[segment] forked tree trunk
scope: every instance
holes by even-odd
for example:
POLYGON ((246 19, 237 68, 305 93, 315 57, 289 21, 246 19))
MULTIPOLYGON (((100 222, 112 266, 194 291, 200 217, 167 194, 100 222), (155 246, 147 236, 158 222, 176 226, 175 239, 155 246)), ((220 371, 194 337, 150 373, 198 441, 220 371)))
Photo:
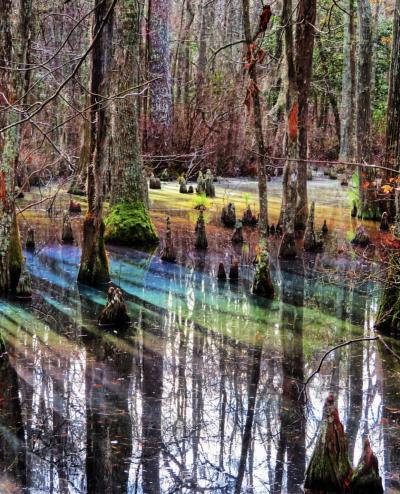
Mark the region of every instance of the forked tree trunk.
MULTIPOLYGON (((107 242, 128 245, 146 245, 157 242, 158 238, 148 211, 148 197, 147 182, 144 176, 139 139, 137 102, 135 96, 126 95, 115 100, 113 105, 112 132, 113 137, 112 156, 110 211, 105 220, 106 227, 105 236, 107 242)), ((136 3, 129 0, 121 0, 118 5, 116 19, 116 47, 114 55, 115 67, 115 84, 118 94, 125 92, 131 92, 137 81, 138 52, 139 44, 139 11, 136 3)))
POLYGON ((104 245, 103 198, 103 160, 107 153, 108 140, 107 135, 109 130, 107 110, 105 106, 101 104, 102 96, 108 93, 108 80, 111 63, 112 34, 113 30, 112 12, 116 0, 95 0, 95 4, 93 28, 93 36, 100 32, 91 53, 91 82, 90 87, 91 95, 90 161, 88 165, 87 178, 88 211, 85 218, 83 228, 83 241, 80 268, 78 275, 78 282, 90 285, 96 285, 109 282, 109 274, 108 261, 104 245))

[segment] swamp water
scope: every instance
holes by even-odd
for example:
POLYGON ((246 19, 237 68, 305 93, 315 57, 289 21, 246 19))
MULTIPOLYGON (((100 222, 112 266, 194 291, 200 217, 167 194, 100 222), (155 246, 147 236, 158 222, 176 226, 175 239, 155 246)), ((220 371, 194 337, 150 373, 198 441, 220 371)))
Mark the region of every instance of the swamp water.
POLYGON ((25 254, 36 288, 32 302, 0 301, 0 328, 8 350, 0 365, 1 392, 0 399, 0 492, 109 494, 218 492, 225 493, 301 493, 306 467, 316 441, 325 396, 331 390, 337 397, 340 414, 348 435, 351 455, 355 464, 361 453, 363 435, 368 434, 379 461, 386 492, 400 492, 400 365, 375 341, 355 344, 333 351, 308 386, 305 402, 302 384, 317 367, 326 350, 351 338, 371 335, 380 293, 372 281, 342 283, 320 272, 314 257, 290 263, 274 262, 274 278, 278 294, 271 304, 251 295, 246 278, 237 284, 217 282, 212 274, 216 260, 211 252, 183 265, 162 263, 158 256, 125 249, 110 249, 112 280, 124 290, 133 325, 125 332, 100 330, 95 322, 106 299, 106 291, 76 285, 80 248, 43 243, 36 254, 25 254))

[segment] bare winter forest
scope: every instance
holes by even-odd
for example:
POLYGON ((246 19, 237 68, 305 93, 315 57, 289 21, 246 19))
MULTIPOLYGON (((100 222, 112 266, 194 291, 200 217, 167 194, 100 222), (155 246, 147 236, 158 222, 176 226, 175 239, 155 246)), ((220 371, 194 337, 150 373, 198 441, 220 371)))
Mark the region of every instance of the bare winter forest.
POLYGON ((400 0, 182 0, 0 0, 0 494, 297 494, 400 494, 400 0))

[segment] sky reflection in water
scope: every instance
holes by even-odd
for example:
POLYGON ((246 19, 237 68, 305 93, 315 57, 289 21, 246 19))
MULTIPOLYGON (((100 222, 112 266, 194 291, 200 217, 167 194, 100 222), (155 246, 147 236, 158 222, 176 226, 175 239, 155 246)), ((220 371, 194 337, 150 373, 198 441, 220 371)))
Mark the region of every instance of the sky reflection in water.
POLYGON ((302 381, 316 368, 323 353, 340 341, 371 332, 377 301, 353 289, 321 285, 309 269, 304 276, 278 275, 282 298, 270 304, 250 295, 246 286, 223 284, 197 270, 159 262, 158 258, 130 251, 123 255, 113 251, 111 258, 112 279, 125 290, 133 325, 126 334, 98 330, 96 320, 106 293, 75 284, 80 251, 73 247, 47 247, 37 256, 27 256, 38 292, 31 306, 0 301, 1 325, 10 353, 0 369, 3 388, 9 391, 13 408, 0 402, 2 470, 7 467, 7 481, 17 483, 30 494, 59 493, 106 493, 233 492, 241 486, 241 492, 301 492, 305 469, 315 442, 324 399, 329 390, 337 394, 341 416, 349 435, 350 450, 357 461, 360 454, 363 434, 369 434, 383 474, 386 470, 386 487, 394 487, 399 467, 400 433, 388 418, 388 410, 399 406, 399 386, 392 383, 394 364, 373 342, 355 345, 333 352, 308 389, 309 402, 306 408, 299 399, 302 381))

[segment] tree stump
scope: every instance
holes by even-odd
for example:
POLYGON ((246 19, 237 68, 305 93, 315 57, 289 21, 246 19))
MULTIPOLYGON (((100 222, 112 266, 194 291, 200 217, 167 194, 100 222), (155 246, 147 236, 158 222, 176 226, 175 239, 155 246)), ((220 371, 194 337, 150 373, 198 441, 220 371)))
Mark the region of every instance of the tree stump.
POLYGON ((174 262, 176 259, 175 248, 174 250, 172 235, 170 219, 171 218, 167 217, 166 222, 166 232, 165 243, 161 253, 161 259, 164 261, 170 262, 174 262))
POLYGON ((218 280, 226 280, 227 278, 226 272, 225 270, 224 263, 221 262, 219 265, 218 270, 217 276, 218 280))
POLYGON ((385 232, 389 231, 389 224, 388 213, 386 212, 385 211, 382 215, 380 225, 380 230, 385 232))
POLYGON ((356 468, 351 478, 350 485, 350 492, 353 494, 383 494, 382 478, 379 475, 379 468, 378 461, 370 446, 369 440, 367 437, 364 442, 364 447, 362 455, 356 468))
POLYGON ((202 172, 200 171, 199 170, 197 181, 196 193, 200 195, 205 193, 205 179, 202 172))
POLYGON ((208 244, 205 227, 204 213, 204 209, 200 209, 198 218, 197 220, 195 229, 196 235, 195 245, 196 249, 207 249, 208 245, 208 244))
POLYGON ((316 252, 321 250, 321 242, 317 241, 317 240, 314 228, 315 208, 315 202, 313 201, 311 205, 304 236, 304 250, 308 252, 316 252))
POLYGON ((327 492, 342 493, 348 491, 348 487, 352 472, 348 457, 348 449, 347 438, 336 407, 334 402, 334 398, 331 393, 325 401, 323 415, 323 419, 316 445, 306 472, 305 489, 309 489, 312 492, 327 492))
POLYGON ((25 245, 27 250, 31 252, 33 252, 35 249, 35 232, 33 228, 31 227, 29 227, 27 232, 27 236, 25 245))
POLYGON ((71 222, 69 214, 66 211, 63 216, 62 235, 62 242, 65 244, 72 244, 74 241, 73 233, 72 228, 71 222))
POLYGON ((160 176, 160 181, 167 182, 170 180, 170 179, 167 168, 164 168, 160 176))
POLYGON ((26 261, 24 261, 22 265, 21 272, 18 283, 16 289, 16 294, 17 298, 22 299, 28 299, 32 298, 32 288, 31 277, 29 272, 27 268, 26 261))
POLYGON ((229 277, 230 281, 238 281, 239 279, 239 264, 237 260, 236 259, 232 259, 231 262, 229 274, 229 277))
POLYGON ((126 303, 125 302, 122 291, 116 287, 110 287, 108 291, 108 298, 106 306, 102 311, 98 321, 100 326, 122 326, 127 325, 130 321, 127 311, 126 303))
POLYGON ((70 201, 69 208, 69 212, 72 213, 78 214, 82 212, 80 203, 71 199, 70 201))
POLYGON ((243 226, 241 221, 237 221, 234 232, 232 236, 231 241, 234 243, 243 243, 244 239, 243 238, 243 226))
POLYGON ((243 225, 249 226, 253 226, 257 225, 257 217, 254 215, 253 214, 250 205, 247 205, 247 207, 243 214, 242 221, 243 225))
POLYGON ((213 198, 215 197, 215 193, 214 178, 212 174, 210 169, 207 169, 204 180, 204 184, 205 192, 207 197, 213 198))
POLYGON ((355 245, 362 246, 366 246, 370 243, 370 239, 368 235, 365 231, 365 229, 363 225, 361 225, 357 228, 355 237, 352 239, 351 243, 355 245))
POLYGON ((279 250, 279 257, 286 259, 292 259, 296 257, 297 257, 297 253, 295 240, 295 236, 294 232, 285 232, 282 238, 281 243, 279 250))
POLYGON ((257 261, 255 273, 253 282, 252 291, 254 294, 270 299, 274 298, 274 289, 270 273, 269 254, 265 247, 257 257, 257 261))
POLYGON ((155 190, 160 190, 161 188, 161 182, 159 178, 152 176, 149 181, 149 188, 155 190))
POLYGON ((232 203, 228 203, 228 205, 223 207, 221 215, 221 220, 224 226, 229 227, 234 227, 236 224, 236 216, 235 205, 232 203))

